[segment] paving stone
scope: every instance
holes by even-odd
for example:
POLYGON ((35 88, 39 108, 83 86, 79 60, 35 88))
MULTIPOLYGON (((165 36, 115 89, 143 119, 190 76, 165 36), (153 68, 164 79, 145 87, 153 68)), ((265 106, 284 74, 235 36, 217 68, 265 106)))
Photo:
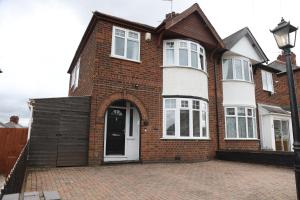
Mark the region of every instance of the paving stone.
POLYGON ((40 200, 40 197, 39 192, 25 192, 24 195, 24 200, 40 200))
POLYGON ((213 161, 194 163, 175 163, 141 164, 107 165, 92 167, 77 167, 55 168, 46 169, 44 168, 29 168, 28 175, 24 186, 25 191, 58 191, 62 200, 170 200, 217 200, 271 200, 296 200, 296 194, 294 173, 293 169, 253 164, 213 160, 213 161))
POLYGON ((58 192, 56 191, 43 191, 43 193, 45 200, 60 200, 61 199, 58 192))
POLYGON ((14 194, 8 194, 3 196, 2 200, 19 200, 20 194, 18 193, 14 194))

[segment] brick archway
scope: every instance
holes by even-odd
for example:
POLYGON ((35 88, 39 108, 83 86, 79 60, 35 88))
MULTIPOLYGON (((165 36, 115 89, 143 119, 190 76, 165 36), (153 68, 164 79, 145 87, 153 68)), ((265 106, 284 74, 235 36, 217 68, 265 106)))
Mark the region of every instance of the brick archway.
POLYGON ((143 126, 143 125, 147 126, 148 124, 148 116, 147 111, 145 107, 141 101, 138 98, 131 94, 125 93, 115 93, 105 98, 105 100, 101 102, 100 106, 97 113, 97 117, 101 122, 99 123, 104 123, 105 113, 107 109, 114 101, 121 100, 125 100, 129 101, 134 104, 137 108, 140 114, 141 119, 142 121, 141 125, 143 126))

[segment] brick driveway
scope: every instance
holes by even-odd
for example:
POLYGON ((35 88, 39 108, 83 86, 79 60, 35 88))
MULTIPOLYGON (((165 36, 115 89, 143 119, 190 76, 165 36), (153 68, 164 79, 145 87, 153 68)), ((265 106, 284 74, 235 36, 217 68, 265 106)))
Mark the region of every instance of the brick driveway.
POLYGON ((119 199, 130 200, 164 200, 169 199, 174 200, 225 199, 282 199, 286 200, 291 199, 296 199, 294 173, 292 169, 280 168, 260 165, 221 161, 208 161, 210 162, 190 163, 148 164, 129 164, 91 167, 76 167, 44 169, 38 168, 30 169, 28 175, 27 180, 24 186, 26 191, 58 190, 63 200, 92 200, 96 199, 115 200, 119 199))

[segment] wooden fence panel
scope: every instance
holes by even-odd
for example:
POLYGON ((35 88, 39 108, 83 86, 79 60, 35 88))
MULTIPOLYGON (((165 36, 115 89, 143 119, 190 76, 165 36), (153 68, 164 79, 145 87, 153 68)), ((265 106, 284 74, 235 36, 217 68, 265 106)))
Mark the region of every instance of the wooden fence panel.
POLYGON ((28 128, 19 128, 21 129, 13 128, 0 128, 0 173, 3 173, 4 175, 8 175, 11 169, 14 165, 21 151, 25 145, 27 141, 28 128))

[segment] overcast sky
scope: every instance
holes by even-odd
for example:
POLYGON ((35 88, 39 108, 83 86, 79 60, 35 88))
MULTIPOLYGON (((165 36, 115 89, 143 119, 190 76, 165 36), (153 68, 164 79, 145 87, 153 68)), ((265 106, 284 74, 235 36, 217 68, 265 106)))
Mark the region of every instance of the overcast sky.
MULTIPOLYGON (((0 68, 5 72, 0 75, 0 122, 7 122, 10 115, 19 115, 21 124, 27 125, 29 117, 29 110, 27 104, 29 98, 35 98, 67 96, 69 76, 67 70, 83 34, 92 15, 92 11, 97 10, 101 12, 150 25, 156 26, 163 20, 166 13, 170 12, 170 3, 162 0, 71 0, 0 0, 0 68)), ((247 25, 270 60, 274 60, 280 52, 277 47, 272 35, 268 30, 276 27, 282 16, 296 26, 300 26, 300 0, 228 0, 224 1, 216 0, 174 0, 173 7, 174 12, 180 12, 197 2, 219 34, 222 39, 247 25)), ((300 41, 294 51, 298 56, 297 60, 300 64, 300 41)))

